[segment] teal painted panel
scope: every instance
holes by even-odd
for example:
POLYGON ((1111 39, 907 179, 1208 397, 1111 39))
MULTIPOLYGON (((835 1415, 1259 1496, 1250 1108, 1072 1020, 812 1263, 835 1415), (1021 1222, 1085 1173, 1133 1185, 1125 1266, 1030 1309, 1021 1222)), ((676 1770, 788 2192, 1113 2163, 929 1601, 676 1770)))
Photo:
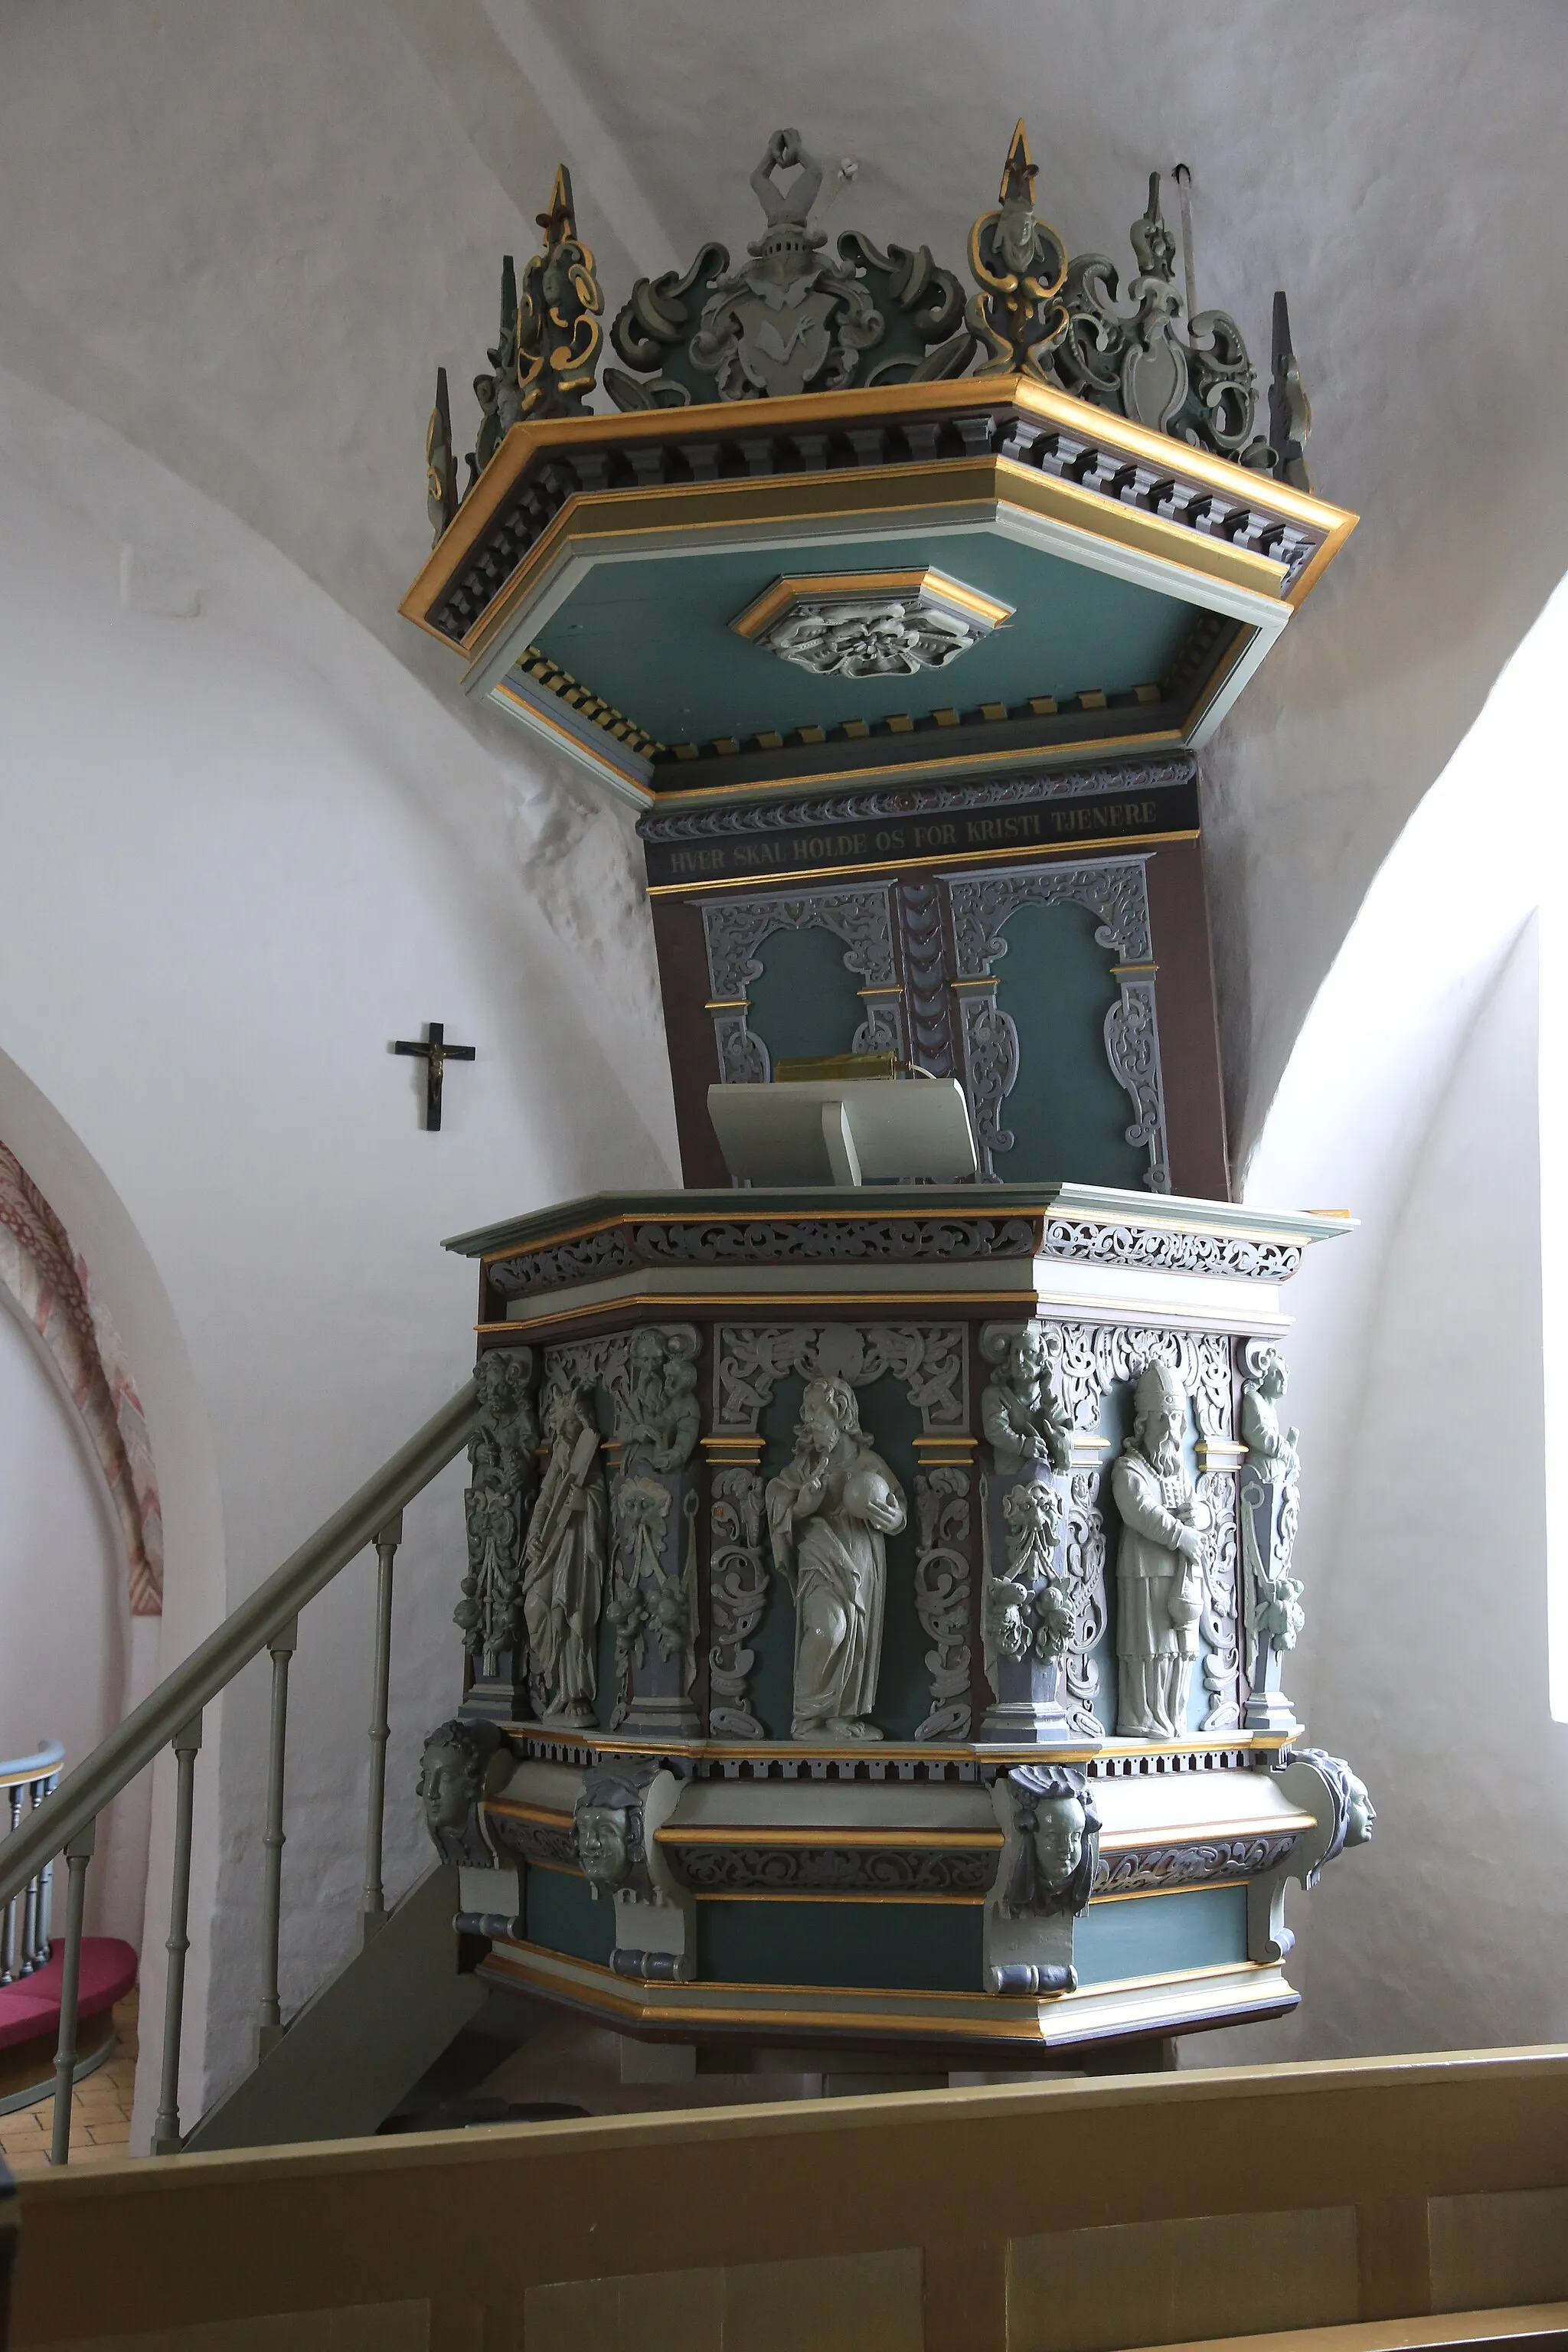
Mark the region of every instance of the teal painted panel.
POLYGON ((1245 1961, 1247 1888, 1236 1886, 1094 1903, 1075 1929, 1074 1958, 1081 1985, 1087 1986, 1145 1975, 1245 1961))
POLYGON ((1002 1108, 1003 1125, 1016 1137, 1012 1149, 996 1156, 996 1172, 1008 1181, 1046 1179, 1136 1190, 1148 1168, 1147 1150, 1128 1145, 1125 1132, 1133 1115, 1131 1098, 1110 1072, 1104 1045, 1104 1019, 1121 992, 1110 971, 1115 953, 1095 942, 1096 917, 1088 908, 1068 904, 1051 907, 1024 906, 1012 916, 1002 931, 1006 951, 997 966, 997 1003, 1018 1028, 1019 1077, 1002 1108))
POLYGON ((748 1027, 766 1045, 772 1060, 848 1054, 867 1010, 858 994, 858 978, 845 967, 845 944, 826 929, 817 927, 801 931, 777 931, 763 942, 755 958, 764 967, 760 979, 747 983, 750 998, 748 1027))
POLYGON ((524 1916, 527 1940, 581 1959, 607 1966, 615 1945, 615 1909, 608 1895, 595 1900, 584 1878, 553 1869, 529 1867, 525 1871, 524 1916))
MULTIPOLYGON (((924 1661, 930 1643, 920 1624, 913 1596, 917 1549, 913 1439, 921 1427, 919 1412, 894 1375, 887 1374, 858 1392, 862 1424, 904 1487, 910 1511, 904 1531, 887 1539, 888 1573, 883 1643, 873 1720, 889 1738, 910 1739, 930 1707, 930 1675, 924 1661)), ((751 1703, 771 1738, 788 1739, 791 1727, 795 1616, 792 1599, 782 1577, 773 1572, 763 1618, 751 1643, 757 1659, 749 1685, 751 1703)), ((758 1424, 765 1441, 763 1473, 765 1481, 783 1468, 792 1454, 805 1380, 798 1373, 780 1381, 758 1424)))
POLYGON ((698 1903, 699 1971, 704 1981, 971 1991, 982 1989, 983 1907, 978 1905, 913 1905, 881 1902, 705 1901, 698 1903))
POLYGON ((733 550, 596 563, 537 634, 541 649, 596 694, 668 743, 866 719, 1052 695, 1060 700, 1086 690, 1121 692, 1164 677, 1195 619, 1194 607, 1145 587, 1095 572, 984 531, 923 535, 918 543, 877 538, 789 551, 733 550), (1014 620, 942 671, 883 680, 820 679, 735 635, 729 624, 779 577, 908 569, 925 562, 1016 608, 1014 620))

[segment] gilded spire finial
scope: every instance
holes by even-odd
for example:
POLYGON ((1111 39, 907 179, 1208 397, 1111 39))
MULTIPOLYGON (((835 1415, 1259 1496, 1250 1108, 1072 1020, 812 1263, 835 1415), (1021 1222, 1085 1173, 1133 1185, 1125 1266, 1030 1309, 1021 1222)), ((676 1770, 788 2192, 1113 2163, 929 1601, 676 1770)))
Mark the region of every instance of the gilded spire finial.
POLYGON ((980 363, 978 373, 1022 372, 1045 376, 1045 362, 1067 331, 1068 313, 1057 299, 1067 274, 1067 248, 1056 232, 1036 217, 1034 190, 1038 169, 1031 156, 1025 121, 1018 120, 1002 172, 997 207, 979 217, 970 231, 970 268, 979 289, 967 307, 964 324, 991 354, 980 363))

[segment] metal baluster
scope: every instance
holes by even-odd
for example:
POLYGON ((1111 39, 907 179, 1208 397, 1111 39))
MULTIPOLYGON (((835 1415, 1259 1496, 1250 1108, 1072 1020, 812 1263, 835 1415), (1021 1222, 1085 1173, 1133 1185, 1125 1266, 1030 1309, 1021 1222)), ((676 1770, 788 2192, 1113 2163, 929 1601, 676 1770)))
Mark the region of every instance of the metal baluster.
MULTIPOLYGON (((53 1860, 44 1864, 38 1874, 37 1941, 36 1958, 38 1965, 45 1965, 51 1956, 52 1947, 51 1927, 51 1905, 53 1860)), ((41 1802, 58 1784, 60 1774, 57 1770, 47 1775, 37 1786, 37 1801, 41 1802)))
MULTIPOLYGON (((14 1896, 5 1907, 3 1937, 0 1941, 0 1985, 10 1985, 19 1974, 18 1929, 18 1897, 14 1896)), ((15 1833, 21 1818, 23 1793, 21 1785, 9 1789, 10 1831, 15 1833)))
POLYGON ((273 1635, 268 1645, 272 1661, 271 1713, 266 1827, 263 1837, 265 1862, 263 1902, 263 1989, 258 2029, 257 2053, 258 2063, 276 2046, 282 2034, 279 1979, 282 1853, 285 1842, 283 1824, 285 1759, 289 1675, 291 1657, 298 1644, 298 1618, 294 1617, 273 1635))
POLYGON ((185 1958, 189 1946, 188 1921, 195 1761, 202 1739, 202 1721, 199 1712, 175 1737, 173 1744, 177 1764, 176 1817, 169 1934, 165 1945, 168 1957, 159 2105, 153 2128, 152 2152, 155 2157, 179 2151, 178 2098, 185 1958))
POLYGON ((69 2159, 72 2095, 77 2057, 79 1990, 87 1871, 95 1848, 96 1819, 80 1830, 64 1847, 68 1871, 67 1916, 62 1971, 50 2164, 64 2167, 69 2159))
POLYGON ((403 1516, 401 1510, 379 1530, 374 1539, 378 1566, 375 1639, 373 1685, 365 1877, 361 1909, 362 1946, 367 1944, 384 1923, 386 1913, 383 1878, 383 1858, 386 1746, 389 1736, 389 1693, 394 1559, 403 1538, 403 1516))

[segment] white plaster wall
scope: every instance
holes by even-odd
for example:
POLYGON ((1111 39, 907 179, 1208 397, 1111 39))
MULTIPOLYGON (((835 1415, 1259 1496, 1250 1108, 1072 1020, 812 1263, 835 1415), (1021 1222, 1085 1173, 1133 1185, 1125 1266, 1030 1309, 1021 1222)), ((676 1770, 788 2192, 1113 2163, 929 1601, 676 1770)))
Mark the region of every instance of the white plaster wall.
MULTIPOLYGON (((0 1752, 19 1759, 53 1738, 64 1745, 66 1769, 81 1761, 120 1720, 147 1669, 154 1627, 131 1620, 123 1546, 106 1486, 79 1416, 42 1344, 5 1301, 0 1312, 0 1752)), ((102 1826, 89 1892, 89 1930, 141 1944, 147 1852, 147 1790, 131 1791, 102 1826)))
MULTIPOLYGON (((164 1504, 169 1588, 164 1668, 332 1510, 461 1381, 473 1357, 474 1270, 439 1251, 443 1233, 606 1183, 668 1181, 673 1150, 668 1075, 650 955, 624 819, 578 802, 517 742, 493 757, 272 549, 113 436, 0 378, 0 460, 16 488, 0 567, 0 801, 8 845, 0 886, 0 1125, 82 1246, 124 1337, 145 1403, 164 1504), (444 1132, 422 1132, 418 1074, 387 1049, 435 1016, 481 1057, 448 1075, 444 1132)), ((349 1947, 362 1859, 369 1589, 358 1570, 306 1613, 295 1680, 296 1770, 289 1794, 288 1994, 298 2000, 349 1947)), ((244 2061, 254 2000, 266 1669, 257 1666, 206 1726, 195 1918, 216 1922, 194 1956, 185 2098, 189 2114, 244 2061)), ((456 1697, 458 1505, 412 1512, 399 1599, 391 1868, 395 1890, 417 1867, 410 1790, 418 1733, 456 1697)), ((154 1839, 147 1999, 158 1999, 167 1812, 154 1839)))
POLYGON ((1315 1742, 1349 1757, 1368 1781, 1380 1815, 1373 1845, 1342 1858, 1309 1896, 1293 1891, 1288 1911, 1300 1941, 1289 1970, 1306 2000, 1289 2021, 1190 2041, 1183 2054, 1192 2064, 1548 2041, 1568 2034, 1560 1957, 1566 1900, 1552 1861, 1568 1829, 1568 1727, 1552 1715, 1547 1479, 1562 1480, 1563 1445, 1543 1425, 1542 1181, 1552 1228, 1561 1179, 1562 1003, 1549 1003, 1537 1060, 1538 941, 1560 939, 1563 908, 1553 888, 1567 757, 1539 723, 1568 649, 1568 590, 1559 590, 1377 877, 1305 1025, 1248 1177, 1247 1198, 1357 1210, 1359 1230, 1312 1253, 1291 1287, 1290 1414, 1302 1429, 1303 1515, 1297 1560, 1307 1587, 1308 1632, 1287 1680, 1315 1742), (1502 786, 1519 849, 1479 858, 1476 815, 1502 786))

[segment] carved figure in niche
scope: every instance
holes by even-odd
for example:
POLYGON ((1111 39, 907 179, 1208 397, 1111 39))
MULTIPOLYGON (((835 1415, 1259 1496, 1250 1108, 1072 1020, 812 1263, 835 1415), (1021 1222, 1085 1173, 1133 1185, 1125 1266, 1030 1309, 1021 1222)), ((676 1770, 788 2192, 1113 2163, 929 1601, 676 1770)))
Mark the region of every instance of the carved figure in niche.
POLYGON ((500 1733, 492 1724, 453 1719, 441 1724, 426 1737, 416 1790, 423 1803, 427 1832, 444 1861, 482 1867, 494 1860, 477 1832, 475 1810, 482 1793, 489 1766, 500 1748, 500 1733))
POLYGON ((1211 1521, 1208 1507, 1197 1498, 1182 1454, 1188 1403, 1185 1389, 1166 1366, 1151 1361, 1135 1384, 1133 1428, 1111 1471, 1112 1493, 1122 1522, 1118 1558, 1119 1736, 1176 1738, 1185 1732, 1193 1665, 1198 1654, 1203 1582, 1203 1539, 1211 1521))
POLYGON ((595 1724, 596 1640, 607 1553, 607 1511, 598 1431, 589 1397, 566 1381, 556 1381, 549 1391, 543 1412, 549 1455, 523 1552, 522 1598, 535 1698, 541 1716, 583 1728, 595 1724))
POLYGON ((887 1535, 904 1528, 908 1504, 900 1484, 861 1428, 856 1394, 846 1381, 821 1375, 806 1382, 792 1462, 766 1486, 767 1513, 773 1559, 795 1601, 793 1737, 879 1739, 881 1734, 868 1719, 875 1704, 884 1620, 887 1535))
POLYGON ((501 1654, 517 1645, 521 1588, 520 1556, 522 1519, 535 1484, 539 1428, 531 1391, 533 1360, 531 1349, 496 1349, 481 1357, 475 1375, 480 1402, 469 1447, 471 1482, 465 1497, 468 1567, 454 1619, 478 1656, 480 1675, 495 1676, 501 1654))
POLYGON ((1256 1730, 1288 1730, 1295 1727, 1294 1711, 1281 1686, 1281 1660, 1295 1647, 1304 1625, 1301 1583, 1289 1570, 1300 1511, 1298 1432, 1280 1428, 1279 1404, 1287 1385, 1285 1367, 1274 1348, 1256 1340, 1244 1350, 1245 1379, 1240 1403, 1240 1428, 1248 1450, 1239 1486, 1239 1520, 1244 1575, 1248 1694, 1242 1719, 1245 1727, 1256 1730))
POLYGON ((573 1816, 578 1858, 594 1898, 630 1889, 646 1895, 652 1891, 647 1869, 642 1814, 643 1792, 658 1769, 657 1765, 626 1770, 597 1769, 587 1774, 573 1816))
POLYGON ((1059 1913, 1081 1914, 1088 1906, 1097 1858, 1096 1839, 1100 1824, 1089 1793, 1086 1775, 1067 1767, 1029 1764, 1008 1772, 1007 1780, 1013 1795, 1019 1849, 1002 1906, 1010 1916, 1059 1913))
POLYGON ((982 1395, 982 1424, 1000 1474, 1015 1475, 1036 1462, 1065 1474, 1071 1463, 1072 1424, 1051 1378, 1052 1340, 1039 1323, 1032 1322, 1012 1330, 986 1330, 982 1339, 982 1351, 995 1367, 982 1395))
POLYGON ((628 1471, 636 1465, 657 1472, 672 1473, 686 1466, 697 1444, 700 1424, 695 1368, 688 1354, 679 1351, 670 1335, 656 1327, 644 1327, 634 1335, 628 1353, 629 1374, 627 1405, 616 1432, 623 1447, 623 1467, 628 1471))
POLYGON ((998 1655, 1020 1661, 1033 1654, 1045 1662, 1061 1656, 1072 1634, 1074 1621, 1073 1599, 1066 1579, 1056 1574, 1055 1561, 1063 1510, 1060 1495, 1050 1486, 1019 1484, 1009 1490, 1002 1504, 1007 1551, 1006 1573, 988 1579, 984 1631, 988 1672, 998 1655))

